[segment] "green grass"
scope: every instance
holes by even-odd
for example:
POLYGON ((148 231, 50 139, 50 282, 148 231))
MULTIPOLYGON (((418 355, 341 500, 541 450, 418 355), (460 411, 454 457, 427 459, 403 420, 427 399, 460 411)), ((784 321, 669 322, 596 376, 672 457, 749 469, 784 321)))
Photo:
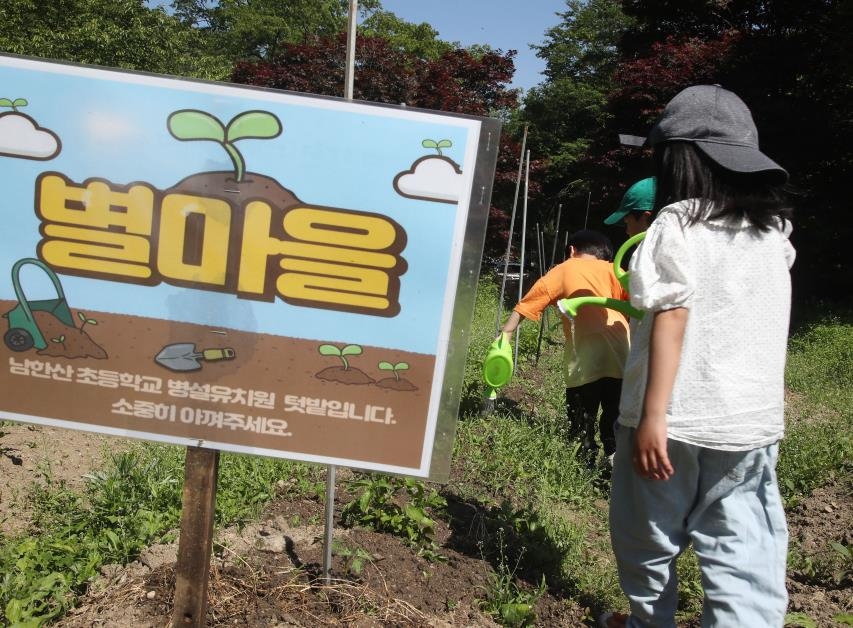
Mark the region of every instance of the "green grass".
MULTIPOLYGON (((540 573, 547 573, 549 586, 562 588, 563 594, 597 610, 624 607, 609 546, 606 517, 605 494, 595 488, 595 478, 575 461, 576 445, 566 440, 563 402, 564 388, 561 377, 561 330, 547 331, 536 362, 538 324, 527 321, 520 326, 520 349, 513 382, 507 387, 524 387, 526 406, 505 411, 499 397, 496 413, 484 417, 473 411, 462 416, 458 427, 454 464, 460 466, 462 479, 451 488, 460 495, 486 503, 503 505, 503 522, 527 518, 538 526, 538 538, 520 538, 527 548, 540 544, 559 557, 559 569, 539 565, 540 573)), ((786 384, 790 392, 785 439, 781 443, 778 471, 783 494, 788 505, 818 487, 840 478, 849 483, 853 477, 853 326, 849 318, 827 315, 798 330, 790 339, 786 384)), ((494 317, 497 310, 497 287, 481 284, 475 315, 475 326, 465 383, 473 398, 483 393, 478 368, 494 335, 494 317)), ((827 581, 849 572, 850 549, 837 544, 821 549, 821 555, 804 555, 794 548, 793 562, 827 581)), ((696 557, 690 549, 676 563, 680 579, 679 617, 688 619, 701 611, 702 589, 696 557)), ((550 326, 558 319, 552 315, 550 326)))
POLYGON ((809 325, 792 336, 789 345, 786 381, 791 393, 787 419, 786 435, 781 444, 778 471, 781 488, 786 500, 791 501, 838 476, 853 473, 853 324, 831 316, 809 325))
MULTIPOLYGON (((579 443, 568 439, 564 405, 565 389, 562 374, 562 329, 550 329, 559 321, 556 312, 549 313, 541 342, 539 322, 523 321, 517 333, 519 345, 513 380, 507 390, 501 391, 494 412, 482 414, 484 386, 480 369, 488 346, 495 338, 498 288, 483 279, 476 304, 465 382, 468 398, 458 425, 453 458, 454 479, 444 491, 479 508, 479 519, 472 533, 477 536, 482 554, 492 564, 502 589, 491 592, 492 599, 507 598, 506 565, 513 565, 511 572, 531 590, 537 590, 544 575, 548 587, 559 589, 583 606, 594 606, 597 611, 620 602, 620 595, 607 534, 607 506, 597 472, 590 471, 577 457, 579 443), (524 390, 524 404, 518 407, 506 402, 506 393, 512 388, 524 390)), ((512 622, 495 614, 496 621, 512 622)), ((510 311, 504 307, 504 320, 510 311)))
MULTIPOLYGON (((510 404, 503 390, 495 412, 483 413, 482 359, 495 336, 498 289, 487 277, 481 281, 475 308, 453 458, 453 481, 437 488, 442 496, 474 513, 463 529, 496 574, 482 598, 495 618, 504 623, 524 623, 528 606, 544 585, 596 613, 607 608, 624 608, 609 544, 607 520, 607 483, 577 460, 577 443, 567 439, 562 376, 562 331, 549 329, 539 345, 539 324, 527 321, 519 328, 519 355, 511 388, 524 391, 523 403, 510 404)), ((50 481, 49 467, 46 485, 33 486, 28 497, 33 507, 32 529, 16 537, 0 537, 0 623, 34 626, 65 613, 104 563, 132 561, 146 545, 167 537, 179 525, 184 448, 142 443, 109 459, 102 470, 92 473, 82 494, 50 481)), ((799 330, 791 337, 786 379, 790 391, 786 436, 782 444, 778 470, 787 505, 829 481, 853 479, 853 327, 849 319, 827 316, 799 330)), ((268 458, 225 454, 220 457, 216 519, 217 526, 251 521, 274 495, 286 492, 322 501, 325 475, 321 467, 268 458)), ((852 560, 849 545, 827 546, 819 556, 792 547, 792 564, 800 573, 829 582, 849 575, 852 560)), ((695 617, 701 605, 701 586, 695 556, 689 550, 676 564, 682 584, 678 610, 681 618, 695 617)), ((450 516, 426 505, 432 517, 450 516)), ((551 314, 550 326, 559 319, 551 314)))
MULTIPOLYGON (((83 495, 72 491, 61 483, 54 483, 48 474, 46 484, 34 484, 30 490, 29 501, 33 509, 30 529, 24 534, 0 538, 0 620, 5 625, 36 626, 60 616, 74 605, 76 598, 104 564, 130 562, 150 543, 160 540, 179 525, 181 508, 184 448, 140 443, 127 451, 112 455, 102 469, 89 475, 83 495)), ((323 493, 323 471, 319 468, 276 459, 224 454, 221 458, 217 494, 216 523, 220 525, 244 522, 257 517, 263 505, 272 498, 279 480, 289 480, 284 486, 308 497, 320 498, 323 493)))

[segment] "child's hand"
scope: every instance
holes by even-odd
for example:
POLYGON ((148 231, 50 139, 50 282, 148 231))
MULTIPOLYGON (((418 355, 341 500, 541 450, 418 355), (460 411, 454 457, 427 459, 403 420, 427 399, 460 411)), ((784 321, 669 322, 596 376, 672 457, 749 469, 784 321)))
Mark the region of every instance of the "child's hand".
POLYGON ((668 480, 674 473, 674 469, 669 460, 667 450, 667 429, 665 417, 655 418, 644 416, 634 434, 633 463, 635 471, 643 477, 655 480, 668 480))

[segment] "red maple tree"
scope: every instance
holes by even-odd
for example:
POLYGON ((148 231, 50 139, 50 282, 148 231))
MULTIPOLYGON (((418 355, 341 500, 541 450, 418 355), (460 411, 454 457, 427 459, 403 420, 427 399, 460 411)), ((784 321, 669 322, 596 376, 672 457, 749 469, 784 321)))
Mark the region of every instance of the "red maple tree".
MULTIPOLYGON (((424 59, 393 47, 384 38, 359 36, 356 43, 353 88, 353 99, 480 116, 499 115, 517 106, 518 92, 508 87, 514 72, 514 52, 486 51, 477 55, 466 49, 450 50, 436 59, 424 59)), ((273 59, 261 61, 244 61, 236 64, 231 78, 234 82, 292 91, 338 97, 344 95, 346 33, 333 37, 315 38, 302 43, 286 44, 273 59)), ((505 130, 501 133, 499 157, 494 182, 486 242, 486 254, 495 254, 505 249, 517 171, 520 147, 505 130)), ((531 194, 538 190, 534 185, 531 194)))

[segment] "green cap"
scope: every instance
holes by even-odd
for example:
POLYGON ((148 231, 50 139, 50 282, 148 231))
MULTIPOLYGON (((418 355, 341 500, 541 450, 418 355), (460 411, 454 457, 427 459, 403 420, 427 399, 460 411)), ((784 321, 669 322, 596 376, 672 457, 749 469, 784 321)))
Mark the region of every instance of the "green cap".
POLYGON ((625 193, 617 210, 605 219, 604 224, 611 225, 618 223, 631 211, 653 211, 656 189, 656 181, 654 177, 650 177, 639 181, 633 184, 625 193))

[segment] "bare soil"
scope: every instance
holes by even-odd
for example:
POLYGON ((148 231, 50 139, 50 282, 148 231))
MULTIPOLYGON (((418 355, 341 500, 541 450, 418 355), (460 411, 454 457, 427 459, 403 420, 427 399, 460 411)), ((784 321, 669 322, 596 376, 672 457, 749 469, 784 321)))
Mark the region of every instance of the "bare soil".
MULTIPOLYGON (((209 584, 208 625, 296 627, 337 626, 367 627, 378 626, 497 626, 477 602, 485 598, 495 569, 477 547, 478 508, 461 502, 451 506, 449 521, 438 521, 437 538, 444 561, 428 561, 397 537, 361 529, 335 528, 336 549, 330 583, 322 577, 323 503, 282 495, 270 504, 259 521, 240 530, 232 529, 218 531, 209 584), (352 554, 364 557, 361 566, 352 554)), ((107 451, 128 446, 129 440, 52 427, 8 423, 0 428, 0 473, 5 480, 0 491, 0 520, 4 532, 17 531, 26 520, 25 490, 32 482, 63 481, 70 486, 81 486, 84 474, 98 465, 107 451)), ((173 602, 177 542, 149 548, 130 566, 107 566, 76 609, 56 625, 68 628, 93 628, 107 625, 161 628, 170 623, 173 602)), ((817 559, 833 559, 827 552, 829 541, 853 544, 853 496, 849 482, 836 481, 823 486, 788 511, 791 545, 817 559)), ((842 626, 832 618, 841 613, 853 613, 853 583, 849 574, 836 584, 830 578, 793 570, 789 571, 790 612, 803 613, 821 626, 842 626)), ((599 609, 585 610, 561 591, 547 591, 535 605, 538 626, 584 626, 599 609)), ((339 489, 336 501, 336 515, 352 496, 339 489)), ((517 583, 524 589, 535 586, 534 575, 517 583)), ((700 624, 696 618, 682 625, 691 628, 700 624)))

